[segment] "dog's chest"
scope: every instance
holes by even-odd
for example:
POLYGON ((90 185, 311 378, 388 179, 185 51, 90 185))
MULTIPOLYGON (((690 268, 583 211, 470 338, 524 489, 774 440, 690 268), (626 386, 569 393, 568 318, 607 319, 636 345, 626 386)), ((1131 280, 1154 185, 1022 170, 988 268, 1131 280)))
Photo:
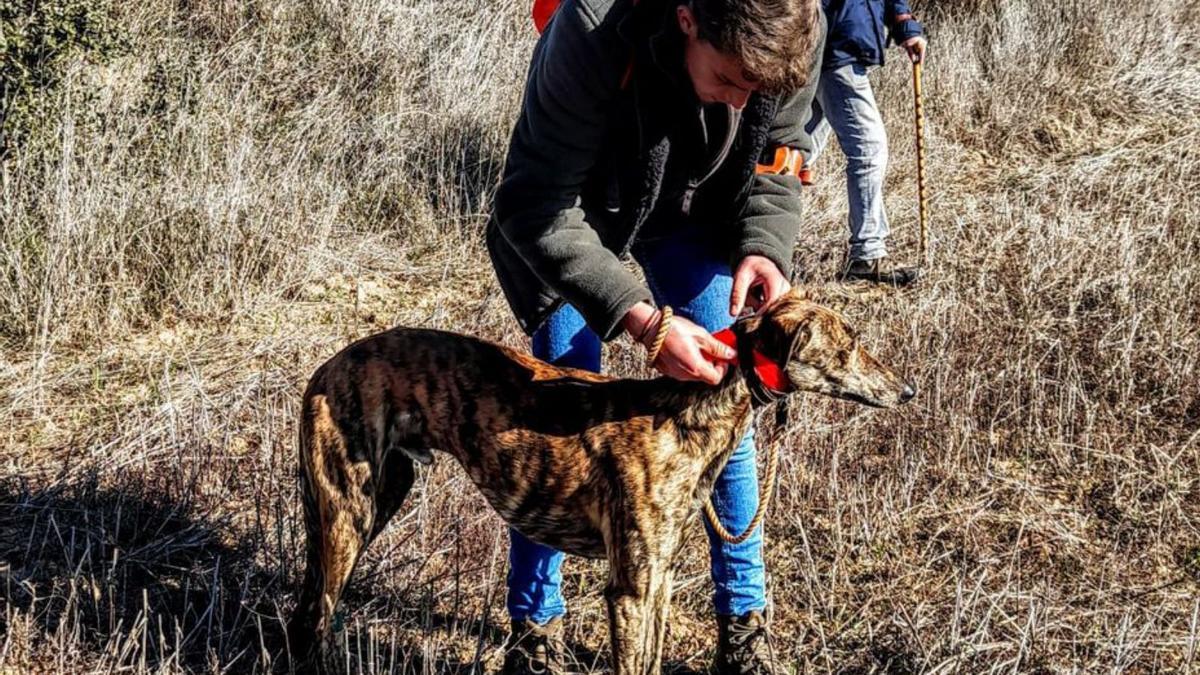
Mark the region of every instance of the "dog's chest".
POLYGON ((524 513, 515 513, 502 508, 500 504, 505 499, 491 495, 485 490, 485 496, 505 521, 528 538, 537 542, 574 555, 593 558, 601 558, 606 554, 602 533, 590 523, 590 519, 578 513, 573 513, 557 508, 542 510, 537 509, 524 513))

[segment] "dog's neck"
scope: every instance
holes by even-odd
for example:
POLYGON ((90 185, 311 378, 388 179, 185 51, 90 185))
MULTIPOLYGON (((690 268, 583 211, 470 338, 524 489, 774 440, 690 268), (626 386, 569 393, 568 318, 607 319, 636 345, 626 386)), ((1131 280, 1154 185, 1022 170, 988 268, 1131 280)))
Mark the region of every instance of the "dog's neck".
POLYGON ((672 415, 679 450, 694 458, 699 472, 695 476, 694 496, 700 503, 707 499, 719 474, 750 427, 752 412, 751 394, 740 368, 730 367, 721 383, 716 386, 695 382, 682 382, 663 378, 671 391, 668 395, 675 400, 668 407, 676 412, 672 415))
POLYGON ((688 429, 700 429, 712 426, 727 425, 729 421, 751 412, 751 396, 746 380, 740 368, 731 366, 720 383, 715 386, 688 382, 681 390, 684 401, 679 417, 680 422, 688 429))
POLYGON ((791 388, 779 366, 753 348, 752 333, 726 330, 713 335, 738 351, 738 360, 730 365, 723 380, 716 387, 698 383, 677 382, 675 387, 678 415, 676 422, 683 445, 694 455, 703 456, 706 463, 713 462, 723 465, 722 453, 731 453, 748 428, 753 410, 786 394, 791 388))
POLYGON ((790 389, 785 375, 779 365, 750 345, 750 340, 745 338, 739 340, 737 332, 732 327, 713 333, 714 338, 737 351, 737 362, 746 377, 753 399, 760 404, 773 400, 790 389))
POLYGON ((738 367, 730 367, 722 381, 715 386, 697 382, 682 382, 662 377, 660 386, 665 386, 668 391, 658 390, 674 400, 666 408, 675 411, 672 415, 682 449, 706 465, 716 460, 724 453, 731 452, 747 430, 752 412, 752 399, 744 376, 738 367))

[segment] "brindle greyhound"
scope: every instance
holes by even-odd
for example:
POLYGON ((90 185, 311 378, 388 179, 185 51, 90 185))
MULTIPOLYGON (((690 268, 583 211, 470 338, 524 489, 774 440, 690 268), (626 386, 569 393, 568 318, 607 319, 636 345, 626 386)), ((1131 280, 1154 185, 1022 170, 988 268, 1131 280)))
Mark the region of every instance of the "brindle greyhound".
POLYGON ((756 357, 779 365, 790 391, 816 392, 883 408, 903 403, 916 393, 895 372, 873 359, 841 317, 792 291, 758 314, 735 323, 739 361, 717 386, 659 378, 651 380, 616 379, 579 370, 554 367, 532 357, 492 343, 445 332, 398 328, 355 342, 320 367, 307 385, 300 422, 300 462, 307 535, 307 567, 297 608, 289 628, 290 647, 308 663, 324 661, 338 599, 359 557, 399 508, 414 481, 414 462, 431 463, 433 448, 454 455, 500 517, 527 537, 571 554, 609 560, 609 578, 606 590, 615 673, 658 672, 672 585, 672 564, 687 525, 708 499, 715 479, 751 423, 752 407, 782 393, 766 387, 754 367, 756 357))

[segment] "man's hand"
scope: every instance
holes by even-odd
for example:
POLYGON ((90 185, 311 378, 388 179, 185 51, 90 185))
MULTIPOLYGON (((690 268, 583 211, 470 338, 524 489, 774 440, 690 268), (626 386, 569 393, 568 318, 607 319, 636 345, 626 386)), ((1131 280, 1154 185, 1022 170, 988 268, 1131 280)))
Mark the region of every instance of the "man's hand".
POLYGON ((927 39, 923 36, 915 36, 902 43, 901 47, 905 49, 910 59, 914 64, 919 63, 923 63, 927 49, 927 39))
POLYGON ((790 284, 775 263, 763 256, 751 255, 742 259, 734 275, 730 304, 730 312, 732 316, 738 316, 747 303, 747 296, 750 295, 749 304, 755 310, 772 302, 790 289, 790 284), (761 299, 750 293, 753 288, 762 288, 761 299))
MULTIPOLYGON (((736 352, 714 338, 706 330, 681 316, 675 315, 671 321, 669 330, 654 366, 660 372, 677 380, 690 381, 700 381, 715 385, 722 380, 728 367, 728 362, 736 358, 736 352)), ((623 325, 634 340, 639 341, 649 350, 657 337, 662 314, 647 303, 643 302, 633 307, 623 318, 623 325)))

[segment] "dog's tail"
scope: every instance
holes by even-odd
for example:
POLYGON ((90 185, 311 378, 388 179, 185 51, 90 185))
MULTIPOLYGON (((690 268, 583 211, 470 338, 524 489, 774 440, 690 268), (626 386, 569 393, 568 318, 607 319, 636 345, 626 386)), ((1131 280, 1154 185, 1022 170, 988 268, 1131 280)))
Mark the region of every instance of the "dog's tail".
POLYGON ((314 435, 312 401, 310 395, 306 392, 298 425, 299 475, 306 537, 305 568, 299 591, 297 603, 287 627, 288 651, 299 671, 314 666, 313 659, 319 641, 317 633, 321 615, 321 593, 323 584, 321 553, 321 521, 312 468, 314 435))

